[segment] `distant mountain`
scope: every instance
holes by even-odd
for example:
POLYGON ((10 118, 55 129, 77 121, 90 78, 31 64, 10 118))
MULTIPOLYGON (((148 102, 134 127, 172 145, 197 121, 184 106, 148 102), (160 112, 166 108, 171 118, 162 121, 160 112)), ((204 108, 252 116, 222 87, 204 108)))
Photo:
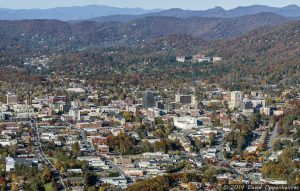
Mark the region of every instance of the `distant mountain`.
POLYGON ((114 15, 99 17, 88 19, 89 21, 102 22, 127 22, 140 18, 144 18, 148 16, 152 16, 147 14, 143 14, 141 15, 114 15))
POLYGON ((299 17, 300 15, 300 7, 299 7, 296 5, 290 5, 285 7, 279 8, 265 6, 259 5, 253 5, 255 6, 242 7, 238 7, 234 9, 228 11, 230 16, 232 17, 234 16, 238 16, 256 14, 262 12, 269 12, 281 15, 287 17, 299 17))
POLYGON ((139 8, 119 8, 100 5, 87 5, 89 6, 77 7, 62 7, 47 9, 29 9, 25 10, 25 9, 20 10, 6 9, 0 9, 0 20, 12 20, 35 19, 53 19, 66 21, 69 20, 83 20, 91 18, 98 17, 113 15, 120 15, 120 14, 124 15, 128 14, 133 15, 138 15, 162 11, 158 9, 154 10, 146 10, 139 8))
POLYGON ((211 17, 230 18, 261 13, 264 12, 268 12, 281 15, 287 17, 300 17, 300 8, 296 5, 292 5, 280 8, 266 6, 260 5, 256 5, 245 7, 238 7, 230 10, 226 10, 221 7, 216 7, 211 9, 205 10, 184 10, 177 8, 166 10, 157 9, 151 10, 147 10, 139 8, 120 8, 112 7, 101 5, 87 5, 89 6, 62 7, 47 9, 24 9, 20 10, 6 9, 0 9, 0 20, 13 20, 36 19, 53 19, 65 21, 76 20, 91 20, 101 22, 110 22, 115 21, 122 22, 126 22, 134 19, 147 17, 150 16, 165 16, 182 18, 197 17, 211 17))
POLYGON ((210 9, 201 11, 195 10, 197 11, 191 10, 184 10, 177 8, 165 10, 159 12, 149 13, 141 15, 120 15, 108 16, 97 18, 89 19, 91 20, 101 22, 106 22, 115 21, 126 22, 130 20, 151 16, 165 16, 182 18, 197 17, 207 17, 230 18, 239 17, 243 16, 256 14, 266 12, 277 14, 286 17, 300 17, 300 8, 296 5, 291 5, 286 7, 278 8, 260 5, 254 5, 252 6, 242 7, 238 7, 230 10, 226 10, 221 7, 217 7, 210 9))
POLYGON ((238 7, 230 10, 226 10, 221 7, 217 7, 210 9, 202 11, 194 11, 178 9, 172 9, 163 11, 156 13, 151 14, 151 15, 162 16, 174 16, 183 18, 190 17, 219 17, 223 18, 238 17, 248 15, 256 14, 264 12, 268 12, 278 14, 287 17, 299 17, 300 15, 300 8, 296 5, 291 5, 286 7, 278 8, 260 5, 254 5, 252 6, 242 7, 238 7))
POLYGON ((22 46, 29 45, 30 48, 35 46, 39 47, 44 44, 47 48, 49 45, 63 47, 69 46, 76 47, 95 46, 132 45, 137 45, 142 42, 149 41, 168 36, 173 34, 188 35, 195 37, 199 37, 205 40, 214 40, 231 38, 239 36, 257 28, 271 26, 279 25, 290 21, 291 19, 278 15, 270 13, 261 13, 258 14, 233 18, 218 18, 214 17, 208 18, 200 18, 196 17, 188 18, 184 18, 153 16, 133 20, 126 22, 106 22, 102 23, 93 21, 86 21, 73 23, 54 20, 34 20, 12 21, 0 21, 0 48, 12 45, 11 48, 15 46, 22 46))
POLYGON ((131 21, 120 24, 118 31, 124 36, 128 39, 135 40, 147 40, 161 37, 166 36, 172 34, 185 34, 203 38, 209 40, 214 39, 218 39, 229 38, 241 35, 245 33, 260 27, 269 26, 274 26, 290 21, 290 19, 282 16, 270 13, 261 13, 253 15, 245 16, 233 18, 218 18, 214 17, 204 18, 193 17, 189 18, 182 18, 162 16, 151 16, 143 18, 139 18, 131 21))

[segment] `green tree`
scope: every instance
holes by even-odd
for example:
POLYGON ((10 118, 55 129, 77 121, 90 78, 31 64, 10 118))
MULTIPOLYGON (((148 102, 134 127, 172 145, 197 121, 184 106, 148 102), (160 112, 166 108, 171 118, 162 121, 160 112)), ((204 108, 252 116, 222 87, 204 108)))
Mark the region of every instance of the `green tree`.
POLYGON ((123 115, 124 119, 125 117, 126 122, 132 122, 133 117, 132 113, 128 112, 124 112, 123 115))
POLYGON ((88 187, 87 191, 96 191, 96 188, 93 186, 89 187, 88 187))
POLYGON ((138 115, 140 114, 136 115, 135 120, 136 122, 141 123, 142 123, 142 115, 138 115))
POLYGON ((214 133, 210 133, 209 136, 209 143, 210 147, 214 146, 215 144, 215 134, 214 133))
POLYGON ((74 143, 73 143, 71 147, 72 150, 75 155, 78 155, 80 152, 80 145, 78 141, 74 143))
POLYGON ((266 100, 266 105, 271 105, 273 102, 272 98, 268 97, 264 100, 266 100))
POLYGON ((84 178, 85 184, 92 187, 97 183, 97 175, 96 177, 93 173, 87 172, 86 174, 85 172, 84 178))
POLYGON ((271 146, 273 146, 273 150, 276 151, 281 150, 282 149, 282 145, 280 141, 281 140, 276 139, 273 141, 273 145, 271 146))
POLYGON ((210 165, 206 171, 205 170, 204 176, 205 176, 207 180, 212 181, 215 175, 216 175, 216 171, 215 167, 211 166, 210 165))
POLYGON ((238 148, 240 149, 244 147, 246 143, 246 140, 244 136, 242 135, 240 135, 237 141, 238 148))
POLYGON ((1 186, 1 191, 6 191, 7 188, 6 183, 3 183, 1 186))
POLYGON ((196 139, 195 142, 195 146, 197 149, 199 151, 206 146, 204 142, 201 141, 201 139, 196 139))
POLYGON ((174 128, 174 126, 170 124, 169 123, 166 127, 166 130, 165 131, 167 136, 171 134, 174 128))
POLYGON ((223 152, 223 157, 226 159, 230 158, 229 157, 229 155, 227 151, 225 149, 223 152))

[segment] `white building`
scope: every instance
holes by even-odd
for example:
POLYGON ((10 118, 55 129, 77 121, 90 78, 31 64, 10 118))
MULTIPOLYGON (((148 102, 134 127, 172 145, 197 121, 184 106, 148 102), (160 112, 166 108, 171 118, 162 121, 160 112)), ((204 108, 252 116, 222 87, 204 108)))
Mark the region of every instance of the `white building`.
POLYGON ((281 110, 274 110, 273 113, 275 116, 280 116, 284 114, 285 113, 281 110))
POLYGON ((210 135, 208 134, 215 133, 213 134, 217 135, 217 130, 214 130, 210 128, 202 128, 204 129, 199 129, 201 130, 196 133, 204 135, 210 135))
POLYGON ((186 60, 185 56, 177 56, 176 59, 177 62, 182 62, 182 63, 186 61, 186 60))
POLYGON ((222 60, 222 57, 213 57, 213 62, 217 62, 222 60))
POLYGON ((9 140, 11 139, 0 139, 0 145, 3 147, 15 145, 17 144, 17 140, 15 139, 9 140))
POLYGON ((31 117, 35 115, 34 111, 34 107, 33 109, 30 105, 24 104, 17 104, 13 105, 14 114, 19 118, 27 118, 31 117))
POLYGON ((265 107, 261 108, 260 109, 260 114, 265 114, 266 116, 270 116, 271 114, 271 108, 265 107))
POLYGON ((145 152, 147 153, 143 153, 142 155, 144 159, 162 159, 166 160, 170 159, 170 155, 168 154, 167 154, 160 152, 156 152, 150 153, 152 152, 145 152))
POLYGON ((56 138, 55 133, 51 132, 43 132, 41 135, 41 139, 44 140, 48 140, 46 141, 53 140, 56 138))
POLYGON ((15 162, 15 160, 14 159, 10 157, 6 157, 6 172, 8 172, 12 170, 14 170, 15 162))
POLYGON ((139 163, 139 167, 142 168, 147 168, 152 164, 148 161, 142 161, 140 162, 139 163))
POLYGON ((201 58, 196 58, 196 61, 200 63, 203 62, 210 62, 213 60, 209 57, 205 57, 201 58))
POLYGON ((127 181, 126 177, 122 176, 118 176, 120 177, 107 177, 99 179, 101 180, 101 182, 105 183, 110 184, 121 187, 123 189, 125 189, 127 186, 127 181))
POLYGON ((80 119, 80 110, 77 108, 73 108, 69 110, 69 116, 72 117, 73 120, 77 120, 80 119))
POLYGON ((67 92, 80 93, 85 93, 85 90, 82 88, 69 88, 68 87, 67 92))
POLYGON ((174 126, 180 129, 186 130, 187 129, 192 129, 197 127, 197 119, 194 117, 175 117, 173 118, 174 126))
POLYGON ((254 108, 260 105, 263 107, 267 106, 266 105, 266 101, 264 100, 251 100, 252 103, 254 108))
POLYGON ((99 157, 83 156, 85 157, 78 157, 78 160, 83 161, 87 161, 89 164, 89 166, 96 168, 109 169, 109 167, 110 166, 106 165, 105 161, 104 161, 99 157))

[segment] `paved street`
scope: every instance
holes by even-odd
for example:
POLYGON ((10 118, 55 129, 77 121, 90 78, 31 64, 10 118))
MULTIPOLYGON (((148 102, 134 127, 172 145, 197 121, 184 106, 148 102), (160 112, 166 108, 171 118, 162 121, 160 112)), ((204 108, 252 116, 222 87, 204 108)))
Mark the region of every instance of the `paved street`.
POLYGON ((224 157, 223 154, 223 146, 224 132, 220 130, 218 130, 218 135, 216 141, 216 147, 218 152, 217 153, 217 157, 219 161, 224 163, 228 164, 229 168, 234 171, 237 175, 243 176, 244 180, 248 180, 249 179, 247 175, 246 174, 241 172, 230 164, 224 157))
POLYGON ((277 134, 278 123, 276 123, 272 132, 271 131, 271 135, 268 142, 268 148, 270 154, 273 150, 273 140, 276 138, 277 134))
MULTIPOLYGON (((105 161, 107 165, 108 165, 115 171, 119 172, 119 174, 126 177, 129 182, 132 182, 132 179, 128 176, 127 175, 121 168, 108 158, 102 155, 97 155, 101 157, 103 161, 105 161)), ((74 124, 68 123, 67 123, 71 128, 79 133, 79 137, 80 137, 81 144, 83 144, 87 146, 87 149, 92 149, 92 148, 91 144, 86 141, 85 136, 84 130, 76 127, 74 124)))
POLYGON ((57 172, 53 165, 51 163, 47 158, 43 150, 42 149, 42 145, 40 140, 39 129, 36 124, 36 120, 34 119, 31 123, 31 125, 33 128, 36 135, 37 141, 35 142, 39 143, 35 145, 35 150, 38 152, 38 156, 41 162, 45 163, 50 169, 52 172, 54 176, 54 180, 56 181, 58 188, 58 190, 62 191, 63 190, 65 191, 65 185, 63 181, 61 176, 60 176, 59 172, 57 172))

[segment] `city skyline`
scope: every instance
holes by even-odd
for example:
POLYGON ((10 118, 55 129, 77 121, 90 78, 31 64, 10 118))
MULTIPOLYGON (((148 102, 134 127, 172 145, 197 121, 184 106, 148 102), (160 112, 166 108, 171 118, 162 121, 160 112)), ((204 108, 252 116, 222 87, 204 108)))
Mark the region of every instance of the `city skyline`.
POLYGON ((70 0, 60 1, 62 0, 45 1, 29 0, 25 2, 20 0, 13 0, 9 1, 4 1, 0 2, 0 8, 19 9, 31 9, 36 8, 45 9, 59 7, 79 6, 94 5, 103 5, 115 7, 126 7, 133 8, 138 7, 146 9, 161 9, 178 8, 194 10, 203 10, 215 7, 220 6, 226 9, 231 9, 240 6, 265 5, 275 7, 282 7, 294 4, 299 6, 300 2, 296 0, 288 0, 283 2, 276 0, 254 0, 256 1, 245 0, 234 2, 227 0, 222 0, 202 1, 202 2, 195 0, 176 0, 171 2, 167 1, 162 2, 158 0, 149 1, 145 0, 126 0, 122 1, 118 0, 70 0))

